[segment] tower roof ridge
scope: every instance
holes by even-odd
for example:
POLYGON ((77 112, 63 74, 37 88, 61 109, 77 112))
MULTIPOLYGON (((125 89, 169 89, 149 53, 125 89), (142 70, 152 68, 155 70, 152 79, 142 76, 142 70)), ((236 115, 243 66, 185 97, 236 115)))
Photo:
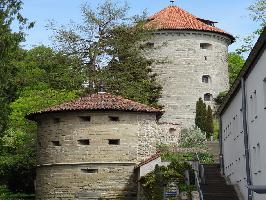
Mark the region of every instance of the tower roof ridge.
POLYGON ((213 25, 217 22, 215 22, 197 17, 194 15, 175 5, 169 5, 169 6, 156 13, 150 17, 149 16, 148 21, 145 26, 149 29, 162 30, 192 30, 203 31, 219 33, 227 36, 233 41, 234 41, 234 37, 230 34, 221 29, 218 28, 213 25))

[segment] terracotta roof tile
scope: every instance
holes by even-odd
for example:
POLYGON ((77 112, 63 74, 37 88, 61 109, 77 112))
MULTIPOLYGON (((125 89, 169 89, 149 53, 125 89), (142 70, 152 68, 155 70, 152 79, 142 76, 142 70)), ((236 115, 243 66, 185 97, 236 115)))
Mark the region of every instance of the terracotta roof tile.
MULTIPOLYGON (((218 28, 204 23, 202 19, 198 18, 197 17, 182 9, 176 6, 168 6, 168 7, 158 12, 149 18, 149 20, 146 24, 146 27, 150 29, 165 30, 191 30, 208 31, 212 32, 219 33, 226 35, 234 41, 234 37, 228 33, 227 33, 221 29, 218 28)), ((207 21, 211 22, 213 21, 207 20, 203 20, 207 21)))
POLYGON ((136 169, 149 163, 153 161, 154 160, 155 160, 161 156, 161 154, 162 153, 158 152, 157 153, 146 159, 142 161, 137 165, 134 167, 136 169))
POLYGON ((109 110, 122 111, 143 112, 158 113, 162 113, 163 111, 159 109, 151 107, 147 105, 143 104, 127 99, 124 98, 120 96, 113 95, 109 93, 95 93, 97 94, 86 95, 88 96, 81 97, 78 99, 48 108, 28 115, 27 118, 30 119, 35 115, 46 113, 56 112, 73 111, 97 110, 109 110))

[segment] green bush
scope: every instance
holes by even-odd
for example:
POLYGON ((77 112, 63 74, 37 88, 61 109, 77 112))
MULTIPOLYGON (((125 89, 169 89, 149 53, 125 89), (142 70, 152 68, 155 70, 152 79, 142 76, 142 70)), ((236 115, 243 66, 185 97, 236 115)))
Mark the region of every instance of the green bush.
POLYGON ((8 190, 6 186, 0 185, 0 199, 5 200, 33 200, 35 199, 35 195, 33 194, 15 193, 14 193, 9 190, 8 190))
POLYGON ((173 160, 167 167, 163 166, 160 166, 156 165, 155 170, 140 178, 140 182, 144 191, 144 194, 147 199, 152 200, 162 200, 163 198, 163 188, 168 184, 174 181, 178 181, 178 187, 180 187, 184 189, 185 179, 185 171, 187 170, 191 170, 191 166, 189 163, 185 162, 181 162, 177 160, 173 160))
POLYGON ((206 135, 198 128, 192 128, 190 129, 183 129, 181 132, 179 140, 179 147, 184 148, 197 148, 206 149, 206 145, 205 143, 206 139, 206 135))

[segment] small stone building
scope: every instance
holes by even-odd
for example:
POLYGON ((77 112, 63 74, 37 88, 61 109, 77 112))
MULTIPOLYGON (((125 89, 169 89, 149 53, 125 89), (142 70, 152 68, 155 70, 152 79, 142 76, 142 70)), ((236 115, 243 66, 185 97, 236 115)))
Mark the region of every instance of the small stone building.
POLYGON ((228 33, 216 27, 214 21, 199 18, 176 6, 172 5, 167 7, 151 16, 146 24, 146 28, 153 30, 153 36, 150 41, 146 44, 147 49, 146 53, 147 57, 154 59, 155 63, 151 66, 154 73, 158 74, 158 82, 163 86, 162 96, 159 103, 164 106, 165 112, 160 121, 170 123, 181 123, 185 127, 189 127, 194 124, 196 101, 201 97, 207 105, 215 106, 214 98, 221 92, 225 91, 229 88, 228 75, 228 64, 227 60, 228 54, 228 46, 234 41, 234 37, 228 33))
POLYGON ((158 117, 162 114, 161 110, 107 93, 98 93, 79 98, 79 99, 46 109, 29 115, 28 118, 38 122, 37 151, 37 163, 36 200, 65 199, 137 199, 137 184, 134 172, 134 166, 144 159, 156 153, 156 144, 162 140, 167 141, 175 141, 178 135, 174 136, 173 131, 166 131, 165 135, 160 132, 167 129, 160 129, 156 126, 158 117))

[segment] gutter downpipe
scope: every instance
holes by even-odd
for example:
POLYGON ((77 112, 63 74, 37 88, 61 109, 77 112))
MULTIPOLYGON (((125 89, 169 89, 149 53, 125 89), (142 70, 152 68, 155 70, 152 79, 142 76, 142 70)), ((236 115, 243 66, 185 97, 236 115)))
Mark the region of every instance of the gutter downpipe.
POLYGON ((223 175, 225 174, 224 169, 224 165, 223 150, 223 144, 222 129, 222 119, 220 114, 219 119, 220 124, 219 131, 219 140, 220 152, 219 159, 220 163, 221 173, 223 175))
MULTIPOLYGON (((245 82, 244 78, 241 78, 242 97, 242 108, 243 120, 244 138, 245 153, 246 161, 246 166, 247 180, 247 184, 248 186, 252 185, 251 176, 250 162, 249 145, 248 131, 247 120, 247 109, 246 104, 247 106, 246 95, 246 91, 245 82)), ((252 190, 249 187, 248 189, 248 200, 252 200, 253 198, 252 190)))

